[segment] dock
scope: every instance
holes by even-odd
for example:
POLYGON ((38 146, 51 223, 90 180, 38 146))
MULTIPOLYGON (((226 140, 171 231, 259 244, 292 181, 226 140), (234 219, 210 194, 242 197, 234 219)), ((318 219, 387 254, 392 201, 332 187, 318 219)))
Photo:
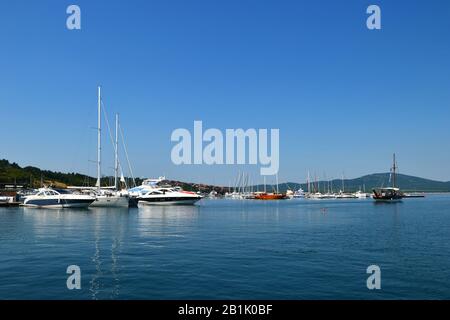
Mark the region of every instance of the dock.
POLYGON ((16 207, 20 206, 21 203, 19 202, 0 202, 0 207, 16 207))

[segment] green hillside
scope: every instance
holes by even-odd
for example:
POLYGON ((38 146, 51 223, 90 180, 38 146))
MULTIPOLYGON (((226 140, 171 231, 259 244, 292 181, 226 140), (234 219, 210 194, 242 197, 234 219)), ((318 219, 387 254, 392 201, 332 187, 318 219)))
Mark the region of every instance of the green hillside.
MULTIPOLYGON (((404 191, 441 192, 450 192, 450 182, 443 182, 401 174, 397 174, 397 186, 404 191)), ((391 186, 390 177, 390 173, 376 173, 353 179, 348 179, 344 180, 344 190, 347 191, 352 192, 365 189, 366 191, 370 192, 373 188, 391 186)), ((328 190, 328 188, 332 186, 334 192, 338 191, 342 189, 342 179, 336 179, 329 182, 327 181, 319 181, 318 184, 321 192, 328 190)), ((280 190, 284 191, 288 188, 287 185, 292 189, 297 189, 301 187, 305 190, 307 189, 306 183, 299 184, 297 183, 289 183, 280 185, 280 190)))
MULTIPOLYGON (((41 179, 46 184, 52 184, 56 186, 63 187, 70 185, 83 186, 92 186, 95 182, 95 178, 77 173, 64 173, 45 170, 30 166, 22 167, 15 163, 11 163, 4 159, 0 161, 0 186, 7 184, 15 184, 30 187, 39 187, 41 184, 41 179)), ((397 185, 404 191, 441 192, 450 192, 450 182, 442 182, 401 174, 397 174, 397 185)), ((372 188, 390 185, 389 179, 390 173, 378 173, 364 176, 359 178, 344 180, 344 187, 345 191, 352 192, 364 189, 369 192, 372 188)), ((228 188, 213 186, 204 184, 175 181, 166 181, 173 185, 177 185, 182 187, 186 190, 209 192, 213 189, 221 193, 226 192, 228 188)), ((342 189, 342 180, 337 179, 330 181, 318 181, 320 192, 325 192, 332 186, 334 193, 342 189)), ((301 183, 288 182, 290 183, 280 183, 279 190, 283 192, 288 189, 299 189, 300 187, 307 191, 306 183, 301 183)), ((102 180, 102 185, 111 185, 112 177, 104 177, 102 180)), ((268 192, 276 189, 274 185, 265 186, 268 192)), ((254 190, 263 190, 263 185, 253 187, 254 190)), ((137 184, 141 183, 141 179, 136 179, 137 184)))
MULTIPOLYGON (((27 187, 41 187, 41 179, 46 184, 61 187, 65 187, 70 185, 75 186, 91 186, 95 184, 96 178, 91 177, 78 173, 69 173, 55 172, 47 170, 42 170, 38 168, 30 166, 25 167, 21 167, 16 163, 11 163, 6 159, 0 160, 0 186, 5 184, 20 185, 27 187)), ((111 185, 112 177, 102 177, 102 185, 111 185)))

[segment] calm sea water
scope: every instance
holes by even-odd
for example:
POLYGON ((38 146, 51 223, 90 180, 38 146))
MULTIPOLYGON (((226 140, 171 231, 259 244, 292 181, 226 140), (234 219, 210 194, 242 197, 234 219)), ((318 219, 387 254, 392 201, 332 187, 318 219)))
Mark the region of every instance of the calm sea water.
POLYGON ((197 207, 150 207, 143 209, 121 209, 53 210, 18 208, 0 208, 0 299, 397 299, 450 299, 450 196, 434 195, 423 199, 409 199, 397 204, 376 204, 371 200, 348 200, 318 201, 296 200, 276 202, 263 202, 224 200, 202 200, 197 207), (366 288, 366 268, 373 263, 381 267, 381 290, 371 291, 366 288), (66 268, 70 265, 78 265, 81 269, 81 290, 68 290, 66 268))

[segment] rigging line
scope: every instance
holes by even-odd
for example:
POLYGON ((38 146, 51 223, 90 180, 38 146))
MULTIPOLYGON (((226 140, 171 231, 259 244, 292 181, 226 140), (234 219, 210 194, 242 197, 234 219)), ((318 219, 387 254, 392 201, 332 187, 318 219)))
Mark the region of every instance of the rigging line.
MULTIPOLYGON (((109 122, 106 111, 106 108, 102 99, 101 103, 104 116, 107 125, 110 138, 110 140, 113 146, 115 153, 117 153, 116 146, 114 142, 114 141, 111 130, 109 122)), ((119 157, 118 159, 118 163, 119 169, 123 175, 122 165, 121 167, 121 165, 119 157)))
POLYGON ((136 187, 136 184, 134 176, 130 162, 127 149, 125 143, 124 135, 122 129, 121 125, 119 123, 119 131, 121 135, 122 144, 125 152, 126 158, 130 172, 132 179, 133 183, 133 187, 136 187))

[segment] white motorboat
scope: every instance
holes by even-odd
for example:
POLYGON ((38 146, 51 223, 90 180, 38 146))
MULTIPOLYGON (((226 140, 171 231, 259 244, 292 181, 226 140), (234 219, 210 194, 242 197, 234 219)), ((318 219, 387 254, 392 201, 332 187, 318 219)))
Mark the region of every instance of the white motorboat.
POLYGON ((345 193, 341 191, 340 193, 336 194, 335 199, 353 199, 357 198, 356 195, 353 194, 345 193))
POLYGON ((289 199, 293 199, 294 197, 294 193, 293 191, 289 189, 289 190, 286 191, 286 197, 289 199))
POLYGON ((36 194, 27 196, 24 201, 24 205, 30 207, 55 208, 86 208, 94 202, 95 198, 91 196, 71 193, 65 190, 56 190, 49 188, 40 188, 36 194))
POLYGON ((203 198, 202 196, 195 193, 194 192, 184 191, 179 188, 167 188, 163 187, 161 188, 155 188, 149 191, 145 194, 137 197, 138 206, 155 205, 192 205, 203 198))
POLYGON ((357 198, 364 199, 369 197, 369 195, 368 194, 363 192, 360 190, 353 194, 355 195, 354 196, 357 198))
POLYGON ((300 189, 294 192, 293 197, 294 198, 303 198, 305 197, 305 193, 303 189, 301 187, 300 189))
POLYGON ((142 184, 141 185, 127 190, 130 197, 136 197, 141 196, 153 190, 158 188, 158 184, 166 179, 164 176, 162 176, 156 179, 151 178, 143 180, 142 184))

